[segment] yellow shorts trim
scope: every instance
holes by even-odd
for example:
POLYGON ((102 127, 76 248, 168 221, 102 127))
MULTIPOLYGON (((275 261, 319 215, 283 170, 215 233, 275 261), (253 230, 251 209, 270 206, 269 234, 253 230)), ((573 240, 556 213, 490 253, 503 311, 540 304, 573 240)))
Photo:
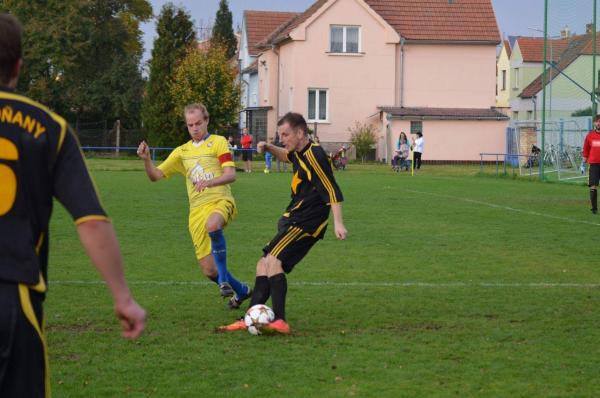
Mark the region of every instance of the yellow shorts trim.
POLYGON ((223 217, 224 221, 223 228, 232 220, 236 217, 237 211, 234 203, 229 200, 220 200, 215 202, 194 208, 190 209, 189 222, 189 230, 195 250, 196 258, 199 260, 211 254, 211 241, 206 228, 206 223, 208 219, 212 214, 217 213, 223 217))
POLYGON ((45 398, 51 398, 51 391, 48 356, 47 345, 45 334, 44 325, 39 323, 34 311, 30 295, 29 287, 20 283, 18 286, 21 305, 23 312, 25 316, 37 332, 42 343, 44 353, 45 377, 45 398))

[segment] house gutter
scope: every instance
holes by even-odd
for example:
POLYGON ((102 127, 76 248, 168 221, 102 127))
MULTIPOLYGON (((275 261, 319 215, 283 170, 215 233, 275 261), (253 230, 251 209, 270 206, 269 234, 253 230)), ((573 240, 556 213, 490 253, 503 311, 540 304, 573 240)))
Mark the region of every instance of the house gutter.
POLYGON ((276 55, 277 57, 277 75, 276 96, 276 102, 275 106, 276 118, 277 121, 279 118, 279 108, 280 86, 280 54, 278 50, 276 50, 275 44, 271 44, 271 48, 276 55))
POLYGON ((404 101, 404 57, 404 50, 405 38, 401 36, 400 41, 400 65, 401 69, 400 76, 400 107, 403 107, 404 101))

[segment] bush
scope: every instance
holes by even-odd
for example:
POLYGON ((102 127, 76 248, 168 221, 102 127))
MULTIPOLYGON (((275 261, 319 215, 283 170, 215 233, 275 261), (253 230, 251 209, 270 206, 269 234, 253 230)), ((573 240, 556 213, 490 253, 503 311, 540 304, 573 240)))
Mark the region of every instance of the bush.
POLYGON ((366 157, 369 152, 376 143, 376 138, 375 127, 370 124, 363 124, 359 122, 355 122, 354 126, 348 129, 351 134, 350 142, 355 146, 356 150, 357 157, 360 158, 362 163, 364 163, 366 157))

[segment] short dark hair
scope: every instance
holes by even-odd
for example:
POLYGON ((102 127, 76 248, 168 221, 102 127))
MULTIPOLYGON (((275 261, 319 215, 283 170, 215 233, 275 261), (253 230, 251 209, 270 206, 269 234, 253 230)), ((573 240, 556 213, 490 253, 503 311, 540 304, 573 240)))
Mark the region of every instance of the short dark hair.
POLYGON ((600 120, 600 115, 595 115, 593 119, 594 122, 598 120, 600 120))
POLYGON ((14 76, 15 66, 22 57, 22 27, 18 20, 12 15, 4 13, 0 13, 0 84, 7 84, 14 76))
POLYGON ((301 129, 305 135, 308 134, 308 129, 306 121, 301 114, 292 112, 288 112, 281 118, 277 124, 277 126, 281 126, 287 122, 292 129, 301 129))
POLYGON ((422 137, 423 136, 422 132, 418 131, 417 130, 416 134, 418 137, 422 137))

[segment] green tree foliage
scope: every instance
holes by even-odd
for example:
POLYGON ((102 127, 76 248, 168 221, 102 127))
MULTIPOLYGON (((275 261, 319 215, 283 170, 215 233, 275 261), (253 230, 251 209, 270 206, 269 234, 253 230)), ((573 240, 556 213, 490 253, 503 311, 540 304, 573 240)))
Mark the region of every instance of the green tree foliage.
POLYGON ((151 4, 146 0, 0 0, 0 8, 17 16, 24 26, 24 67, 17 90, 47 104, 76 124, 81 120, 106 120, 109 124, 119 117, 125 125, 133 126, 139 124, 144 82, 141 75, 140 64, 143 49, 139 24, 152 18, 151 4))
POLYGON ((571 114, 572 117, 591 116, 593 115, 592 107, 590 105, 590 107, 576 111, 571 114))
MULTIPOLYGON (((170 94, 176 99, 174 111, 180 119, 185 105, 197 102, 203 103, 207 108, 210 114, 209 131, 218 133, 236 120, 240 104, 240 88, 237 82, 235 71, 229 63, 224 47, 213 45, 208 50, 202 51, 195 49, 190 50, 186 57, 175 71, 174 79, 170 94)), ((178 137, 174 137, 179 142, 187 138, 187 131, 182 131, 178 137)))
POLYGON ((347 130, 351 133, 350 142, 355 146, 356 150, 357 156, 360 157, 362 162, 364 163, 366 157, 376 143, 375 126, 368 124, 363 124, 359 122, 355 122, 354 126, 347 130))
POLYGON ((161 10, 157 24, 157 37, 154 42, 151 59, 149 63, 149 77, 142 112, 145 130, 147 130, 150 143, 154 146, 162 146, 179 145, 182 141, 177 139, 185 130, 181 115, 173 113, 174 100, 171 94, 172 77, 176 67, 185 56, 188 51, 197 42, 191 17, 185 10, 176 7, 171 3, 167 3, 161 10))
POLYGON ((230 59, 236 54, 237 46, 237 41, 233 31, 232 13, 229 8, 227 0, 220 0, 219 9, 217 12, 214 26, 212 32, 211 42, 221 46, 225 48, 227 58, 230 59))

